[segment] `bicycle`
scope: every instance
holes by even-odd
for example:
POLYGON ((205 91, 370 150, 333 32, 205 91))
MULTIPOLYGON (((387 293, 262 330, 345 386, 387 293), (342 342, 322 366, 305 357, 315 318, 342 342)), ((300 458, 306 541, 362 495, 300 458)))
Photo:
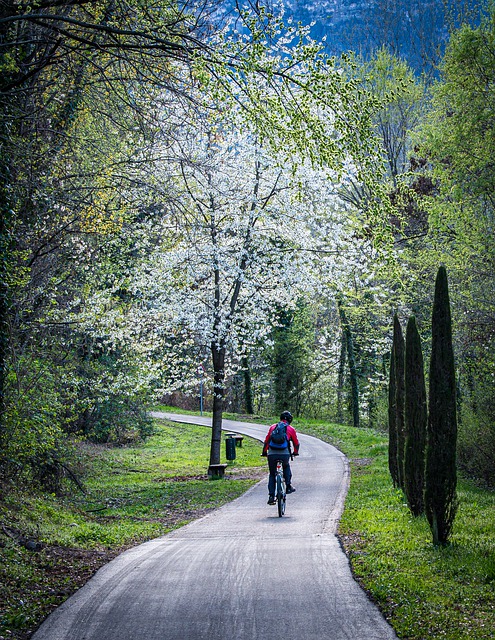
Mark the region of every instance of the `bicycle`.
POLYGON ((277 460, 276 485, 276 499, 279 517, 282 517, 284 515, 286 506, 286 487, 285 480, 283 476, 283 466, 281 460, 277 460))
MULTIPOLYGON (((277 504, 279 517, 281 517, 285 514, 286 504, 286 497, 287 493, 286 488, 286 484, 284 474, 284 470, 285 454, 284 456, 284 460, 280 459, 275 460, 276 465, 274 481, 274 493, 273 498, 270 492, 268 504, 273 505, 277 504)), ((290 460, 293 461, 294 457, 298 453, 293 453, 289 444, 289 452, 290 460)), ((266 453, 262 453, 261 456, 266 456, 266 453)), ((269 490, 271 493, 270 484, 270 480, 269 483, 269 490)), ((269 468, 270 467, 273 462, 269 463, 269 468)))

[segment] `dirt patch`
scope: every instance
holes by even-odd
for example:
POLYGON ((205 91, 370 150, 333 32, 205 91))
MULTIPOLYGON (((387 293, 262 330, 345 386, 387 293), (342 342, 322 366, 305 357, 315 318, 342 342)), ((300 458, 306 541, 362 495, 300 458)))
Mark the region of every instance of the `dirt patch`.
MULTIPOLYGON (((239 468, 234 467, 227 469, 224 479, 227 480, 260 480, 268 476, 268 467, 263 467, 239 468)), ((169 483, 176 482, 184 482, 193 480, 204 481, 209 479, 207 475, 197 475, 193 476, 189 475, 177 475, 175 476, 167 476, 159 477, 152 479, 156 482, 169 483)))
POLYGON ((363 468, 370 465, 373 461, 373 458, 357 458, 355 459, 351 459, 351 463, 357 467, 358 468, 363 468))
POLYGON ((242 480, 248 479, 251 480, 260 480, 268 478, 268 466, 264 467, 240 468, 233 468, 227 471, 226 477, 229 479, 242 480))
POLYGON ((355 556, 362 555, 364 547, 365 547, 364 540, 358 532, 352 532, 344 535, 340 534, 337 535, 341 547, 349 558, 355 556))
POLYGON ((367 468, 372 464, 373 460, 372 458, 357 458, 350 460, 352 473, 357 474, 364 474, 368 472, 367 468))
POLYGON ((161 477, 153 478, 153 481, 162 483, 183 482, 194 480, 203 481, 208 479, 207 475, 198 475, 194 476, 188 475, 178 475, 174 476, 165 476, 161 477))

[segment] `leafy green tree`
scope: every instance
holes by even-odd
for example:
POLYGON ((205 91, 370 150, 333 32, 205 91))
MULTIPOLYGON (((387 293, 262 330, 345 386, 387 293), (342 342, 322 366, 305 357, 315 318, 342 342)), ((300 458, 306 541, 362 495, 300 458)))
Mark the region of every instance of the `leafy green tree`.
POLYGON ((273 365, 275 399, 274 397, 275 412, 280 412, 288 408, 296 415, 300 414, 315 344, 315 326, 308 303, 300 299, 294 310, 285 310, 280 312, 277 325, 274 330, 273 365))
POLYGON ((416 517, 424 513, 424 478, 427 411, 426 389, 424 374, 424 367, 420 336, 417 326, 415 317, 411 316, 408 321, 406 331, 405 366, 405 435, 404 478, 405 492, 410 510, 416 517))
MULTIPOLYGON (((411 132, 417 126, 425 99, 425 86, 415 76, 411 68, 400 58, 392 54, 389 48, 383 47, 373 53, 369 60, 362 60, 358 70, 363 83, 376 98, 381 107, 373 114, 374 134, 373 142, 385 165, 385 171, 382 175, 383 188, 392 198, 401 212, 390 216, 389 220, 395 239, 399 240, 404 227, 417 234, 417 226, 414 220, 415 211, 408 211, 403 203, 402 184, 409 169, 409 157, 412 146, 411 132)), ((403 281, 401 251, 390 243, 381 256, 376 256, 375 263, 367 266, 367 273, 360 286, 356 286, 359 281, 355 276, 346 299, 352 310, 352 322, 356 355, 359 365, 362 408, 368 407, 369 425, 387 420, 386 414, 387 400, 385 392, 387 377, 383 372, 382 354, 386 352, 385 344, 390 328, 383 323, 383 318, 389 317, 391 310, 403 306, 406 291, 399 283, 403 281)), ((378 197, 378 192, 367 190, 366 185, 349 180, 344 183, 340 192, 344 200, 352 204, 358 212, 364 212, 369 202, 378 197)), ((374 228, 366 228, 365 235, 377 233, 374 228)))
POLYGON ((421 82, 415 77, 411 68, 400 58, 392 55, 388 48, 384 47, 375 53, 371 60, 364 65, 364 71, 370 75, 368 81, 370 89, 384 105, 375 116, 377 129, 378 139, 385 153, 387 168, 387 174, 396 186, 397 178, 408 170, 410 152, 412 147, 411 134, 418 124, 424 104, 425 88, 421 82))
POLYGON ((431 106, 416 137, 422 167, 417 167, 418 181, 430 182, 431 189, 423 193, 419 203, 427 217, 427 236, 410 244, 409 270, 415 277, 418 300, 424 295, 424 279, 435 273, 439 263, 444 263, 449 273, 449 290, 454 321, 453 338, 457 354, 459 394, 459 462, 473 474, 490 482, 495 466, 495 432, 490 426, 494 424, 495 362, 495 235, 491 233, 495 211, 495 174, 493 168, 495 145, 493 114, 495 107, 495 91, 492 80, 495 72, 495 23, 493 8, 476 27, 466 25, 453 32, 440 68, 440 79, 431 89, 432 97, 431 106))
MULTIPOLYGON (((150 145, 164 132, 175 139, 167 124, 173 108, 163 95, 187 102, 192 113, 198 105, 191 96, 199 88, 226 113, 231 105, 240 105, 246 126, 284 157, 296 154, 341 175, 351 158, 362 181, 373 181, 376 172, 369 143, 369 127, 376 100, 344 77, 337 61, 324 57, 321 47, 293 29, 288 31, 277 20, 272 24, 263 12, 241 12, 243 35, 213 34, 210 15, 202 3, 147 2, 89 3, 54 1, 22 5, 11 0, 1 4, 0 36, 2 40, 0 133, 2 148, 0 164, 1 254, 7 257, 1 264, 0 325, 4 332, 0 344, 0 413, 4 419, 3 400, 8 371, 14 370, 20 340, 39 356, 36 328, 50 326, 43 337, 47 341, 63 326, 57 337, 70 353, 75 337, 65 338, 71 322, 81 322, 80 336, 92 323, 77 316, 77 306, 86 313, 86 301, 102 289, 86 274, 99 272, 91 267, 100 240, 120 234, 120 227, 131 226, 140 218, 165 209, 167 188, 148 207, 137 205, 136 194, 143 182, 142 168, 150 160, 139 143, 144 135, 150 145), (132 159, 121 149, 120 143, 128 149, 141 149, 132 159), (98 119, 103 113, 101 135, 94 135, 98 119), (289 38, 297 38, 297 46, 287 47, 289 38), (23 319, 12 333, 12 320, 23 319), (60 308, 57 315, 52 308, 53 299, 60 308), (16 239, 24 237, 24 245, 17 247, 16 239), (88 93, 96 99, 85 102, 88 93), (37 304, 23 304, 27 298, 37 304)), ((215 377, 215 459, 219 454, 223 385, 225 377, 225 344, 220 337, 211 343, 215 377)), ((110 325, 112 314, 130 314, 129 293, 110 266, 105 279, 114 280, 112 295, 94 325, 110 325)), ((238 278, 231 300, 235 307, 243 277, 238 278)), ((378 221, 384 202, 368 207, 378 221)), ((225 325, 225 316, 218 315, 216 328, 221 335, 225 325)), ((140 340, 134 339, 135 354, 139 353, 140 340)), ((0 434, 3 443, 8 440, 2 427, 0 434)), ((250 266, 241 259, 241 272, 250 266)), ((111 344, 104 358, 115 352, 111 344)), ((225 300, 215 300, 218 309, 225 300)), ((109 343, 117 338, 103 337, 109 343)))
MULTIPOLYGON (((374 130, 373 141, 377 152, 383 159, 385 170, 382 175, 383 187, 386 193, 391 194, 396 205, 401 206, 401 184, 409 169, 409 157, 413 144, 411 135, 418 124, 425 104, 426 89, 423 83, 416 78, 413 71, 404 60, 392 54, 388 48, 384 46, 373 54, 369 60, 358 58, 359 64, 356 68, 350 67, 349 76, 357 74, 362 84, 375 98, 379 106, 373 114, 373 126, 374 130)), ((359 210, 364 211, 378 194, 376 187, 371 191, 363 182, 348 180, 342 185, 341 196, 359 210)), ((399 227, 399 221, 394 213, 392 220, 395 227, 399 227)), ((380 233, 380 228, 368 232, 380 233)))
MULTIPOLYGON (((90 431, 77 414, 94 420, 97 412, 93 399, 98 386, 103 399, 109 395, 100 386, 100 380, 115 381, 115 368, 98 347, 99 366, 83 372, 77 354, 88 338, 79 327, 80 321, 68 317, 72 308, 81 308, 83 293, 93 287, 95 282, 110 278, 102 251, 123 229, 127 229, 132 217, 118 192, 122 185, 122 162, 129 157, 127 143, 117 134, 119 117, 122 125, 130 111, 116 108, 112 123, 107 112, 115 106, 115 101, 100 99, 98 112, 92 113, 91 108, 100 97, 98 87, 91 87, 80 96, 71 95, 79 107, 65 123, 58 105, 38 111, 36 123, 26 122, 22 128, 25 137, 16 136, 17 146, 10 139, 5 142, 12 165, 9 171, 18 178, 10 191, 12 210, 8 252, 5 257, 8 277, 4 282, 8 300, 8 373, 3 387, 5 394, 2 447, 3 460, 13 460, 17 465, 40 467, 43 455, 52 457, 51 469, 63 455, 64 435, 80 424, 84 434, 90 431), (34 446, 23 452, 14 442, 30 438, 34 446), (57 438, 52 438, 53 450, 44 445, 50 441, 39 434, 57 432, 57 438), (28 135, 38 127, 44 131, 44 135, 28 135), (36 404, 31 398, 34 388, 38 398, 36 404), (50 412, 39 408, 48 402, 50 412), (43 362, 42 370, 38 370, 38 362, 43 362)), ((136 413, 127 409, 125 401, 115 400, 107 413, 118 426, 120 406, 122 422, 131 422, 136 413)), ((36 100, 37 92, 33 92, 26 107, 36 100)), ((129 378, 133 367, 128 366, 129 378)))
POLYGON ((432 347, 430 364, 425 486, 425 510, 432 533, 434 545, 445 545, 451 533, 458 505, 456 494, 457 479, 456 458, 457 434, 455 367, 452 340, 452 327, 446 267, 442 265, 438 270, 435 286, 435 292, 432 315, 432 347))
POLYGON ((122 225, 122 197, 114 199, 118 178, 122 174, 123 156, 117 150, 125 136, 124 145, 135 140, 143 90, 148 86, 171 87, 172 62, 184 64, 196 50, 206 46, 195 39, 196 17, 184 31, 184 14, 172 3, 165 3, 152 12, 134 3, 91 3, 48 1, 30 6, 7 0, 0 8, 0 360, 0 466, 23 465, 30 458, 36 466, 60 437, 62 425, 71 428, 80 399, 74 391, 85 387, 76 380, 78 335, 60 311, 78 305, 89 284, 84 272, 91 271, 99 239, 105 240, 122 225), (134 127, 129 125, 129 114, 133 113, 134 127), (160 62, 156 54, 159 48, 164 56, 160 62), (21 443, 31 441, 30 448, 21 443))

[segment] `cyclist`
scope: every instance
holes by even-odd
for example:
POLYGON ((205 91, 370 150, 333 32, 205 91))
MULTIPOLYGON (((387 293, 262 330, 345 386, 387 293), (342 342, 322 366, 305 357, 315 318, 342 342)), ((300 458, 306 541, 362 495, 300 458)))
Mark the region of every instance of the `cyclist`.
POLYGON ((275 487, 277 467, 277 461, 280 460, 283 466, 283 473, 286 485, 286 493, 291 493, 295 492, 295 488, 291 485, 292 474, 290 464, 291 455, 299 456, 299 443, 296 431, 291 425, 293 417, 289 411, 283 411, 280 416, 280 422, 270 426, 269 430, 265 439, 262 455, 268 458, 269 473, 268 488, 269 495, 268 504, 272 505, 276 504, 275 499, 275 487), (285 442, 279 443, 272 442, 272 434, 280 423, 285 427, 285 442), (291 442, 293 445, 293 453, 291 454, 291 442))

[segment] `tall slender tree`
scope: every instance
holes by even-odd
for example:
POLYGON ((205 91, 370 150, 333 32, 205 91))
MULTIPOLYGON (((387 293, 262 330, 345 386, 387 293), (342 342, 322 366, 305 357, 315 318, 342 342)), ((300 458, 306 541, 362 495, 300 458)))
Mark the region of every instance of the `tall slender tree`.
POLYGON ((432 316, 432 347, 429 377, 429 409, 427 427, 426 469, 425 478, 425 509, 435 545, 445 545, 451 533, 457 509, 456 487, 457 483, 456 464, 456 452, 457 430, 455 369, 452 339, 452 328, 447 276, 446 268, 442 264, 438 271, 435 286, 435 292, 432 316))
POLYGON ((404 375, 405 343, 401 325, 396 313, 394 319, 393 347, 395 375, 395 403, 397 442, 397 483, 400 488, 404 489, 404 462, 405 440, 404 406, 405 400, 405 384, 404 375))
POLYGON ((399 487, 399 481, 397 461, 397 423, 396 400, 395 358, 394 345, 392 344, 390 363, 388 398, 388 412, 389 434, 389 445, 388 452, 389 470, 395 487, 399 487))
POLYGON ((427 416, 427 407, 423 357, 421 345, 421 338, 417 326, 415 316, 410 316, 406 330, 405 367, 405 442, 404 469, 405 492, 410 510, 416 517, 424 513, 424 472, 427 416))

